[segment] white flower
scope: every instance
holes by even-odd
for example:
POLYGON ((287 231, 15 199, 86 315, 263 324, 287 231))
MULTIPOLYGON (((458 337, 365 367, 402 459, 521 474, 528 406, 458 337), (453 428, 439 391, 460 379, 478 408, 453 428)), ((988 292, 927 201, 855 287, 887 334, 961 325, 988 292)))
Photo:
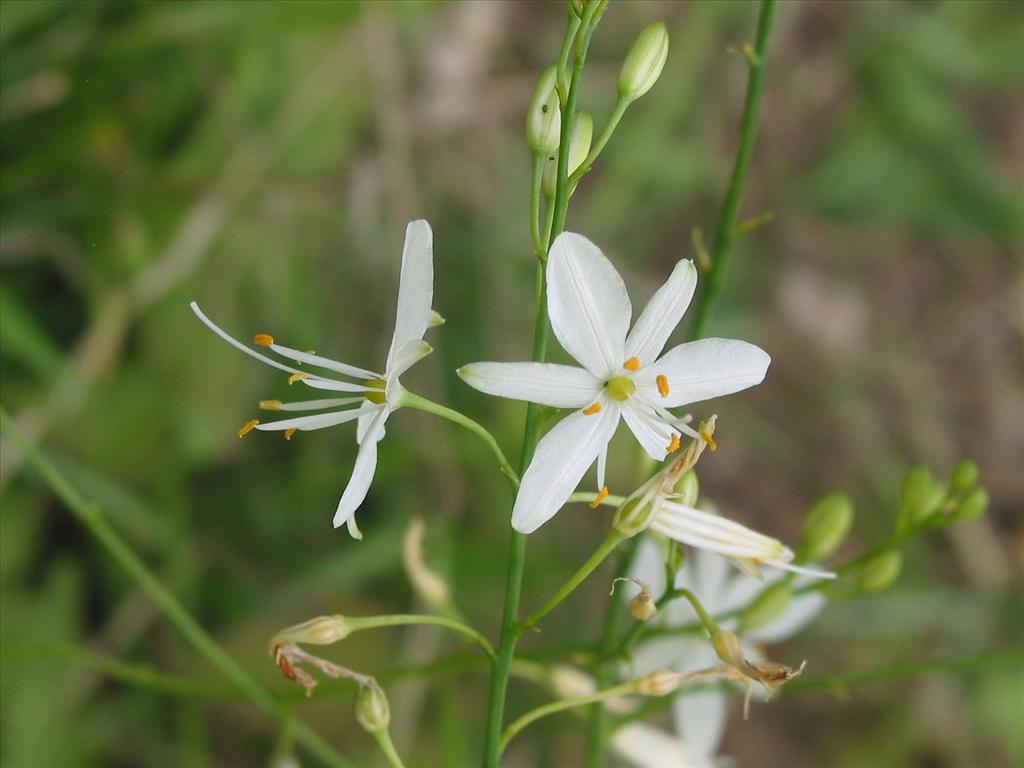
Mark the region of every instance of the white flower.
MULTIPOLYGON (((675 586, 692 589, 712 617, 745 607, 762 590, 782 577, 782 573, 777 571, 760 580, 731 568, 727 560, 709 551, 696 550, 689 554, 677 576, 675 586)), ((719 764, 722 758, 716 758, 728 716, 727 694, 718 687, 685 692, 675 697, 672 708, 674 728, 686 752, 685 766, 703 766, 719 764)), ((634 655, 632 675, 667 667, 685 674, 721 664, 710 642, 700 633, 657 638, 638 647, 634 655)), ((767 624, 740 637, 744 655, 751 659, 763 659, 757 645, 782 642, 796 634, 815 618, 828 601, 820 592, 814 591, 801 595, 795 595, 782 613, 767 624)), ((632 575, 651 583, 656 595, 663 592, 665 584, 664 555, 658 543, 649 536, 641 542, 632 575)), ((659 615, 665 626, 679 626, 700 623, 688 600, 673 600, 659 615)), ((718 622, 723 629, 736 630, 738 622, 734 619, 718 622)), ((793 584, 797 589, 807 582, 799 578, 793 584)))
POLYGON ((680 260, 664 285, 654 294, 630 332, 632 309, 622 278, 601 251, 584 236, 563 232, 552 245, 547 266, 548 312, 555 337, 583 368, 547 363, 473 363, 458 370, 461 377, 474 388, 489 394, 561 408, 576 408, 541 440, 522 481, 514 507, 512 525, 518 532, 531 533, 552 517, 564 503, 596 458, 598 465, 598 488, 603 489, 607 447, 621 416, 650 457, 660 461, 679 446, 680 433, 695 433, 668 410, 742 390, 762 382, 771 358, 760 348, 738 340, 707 339, 681 344, 657 357, 691 301, 698 277, 692 261, 680 260))
POLYGON ((288 439, 296 431, 314 430, 358 419, 356 437, 359 448, 352 475, 339 502, 333 520, 334 528, 346 523, 351 536, 362 539, 353 514, 365 498, 374 475, 377 461, 377 444, 385 435, 385 423, 391 412, 401 407, 403 390, 398 377, 433 350, 422 338, 428 326, 440 323, 440 316, 431 310, 433 290, 432 231, 425 219, 408 224, 403 252, 395 327, 384 372, 379 373, 279 345, 267 334, 259 334, 252 340, 285 358, 337 373, 356 381, 348 381, 305 372, 267 357, 236 340, 209 320, 194 301, 191 306, 196 315, 212 330, 233 346, 271 366, 290 373, 289 383, 299 382, 314 389, 347 393, 348 396, 287 403, 275 400, 261 401, 261 408, 274 411, 324 411, 320 413, 264 423, 252 420, 239 431, 240 436, 251 430, 284 431, 288 439))

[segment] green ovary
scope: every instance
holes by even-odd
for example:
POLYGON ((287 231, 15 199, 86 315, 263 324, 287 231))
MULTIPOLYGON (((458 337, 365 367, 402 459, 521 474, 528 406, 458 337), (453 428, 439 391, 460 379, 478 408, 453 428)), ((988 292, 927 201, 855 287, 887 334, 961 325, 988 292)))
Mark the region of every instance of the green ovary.
POLYGON ((625 376, 618 376, 609 380, 605 386, 608 393, 613 399, 620 401, 626 401, 636 390, 636 386, 631 377, 625 376))
POLYGON ((386 395, 385 393, 386 381, 382 379, 372 379, 365 382, 365 385, 372 390, 365 393, 365 398, 370 402, 375 404, 382 405, 386 403, 386 395))

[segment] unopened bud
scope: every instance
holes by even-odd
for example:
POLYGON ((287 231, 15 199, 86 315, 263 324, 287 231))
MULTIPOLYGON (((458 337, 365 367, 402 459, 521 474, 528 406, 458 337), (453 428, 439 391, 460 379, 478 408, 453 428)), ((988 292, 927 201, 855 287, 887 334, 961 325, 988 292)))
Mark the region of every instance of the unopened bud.
MULTIPOLYGON (((590 150, 593 136, 593 119, 587 112, 578 112, 575 117, 569 143, 568 163, 567 171, 570 176, 577 170, 586 158, 590 150)), ((543 192, 549 198, 554 198, 557 181, 557 157, 549 159, 545 167, 543 178, 543 192)))
POLYGON ((776 583, 765 590, 740 613, 740 619, 743 630, 756 630, 769 624, 781 615, 789 605, 793 595, 789 587, 782 583, 776 583))
POLYGON ((668 55, 669 41, 667 30, 663 21, 649 25, 643 30, 624 60, 619 79, 619 95, 633 102, 648 92, 662 73, 668 55))
POLYGON ((357 694, 356 705, 356 718, 360 725, 369 733, 379 732, 388 728, 390 721, 390 707, 386 696, 382 688, 372 678, 369 683, 361 686, 357 694))
POLYGON ((960 493, 965 492, 973 488, 977 484, 978 476, 978 466, 972 461, 966 460, 961 462, 952 470, 949 480, 950 489, 956 493, 960 493))
POLYGON ((698 479, 694 470, 690 469, 685 472, 676 483, 674 490, 676 497, 676 501, 685 506, 691 507, 695 507, 697 503, 699 495, 699 484, 698 479))
POLYGON ((527 141, 531 151, 537 154, 549 155, 558 149, 561 119, 558 92, 556 88, 557 66, 552 64, 542 74, 528 108, 526 127, 527 141))
POLYGON ((671 539, 668 544, 668 551, 666 559, 666 565, 671 574, 677 574, 684 564, 686 556, 686 550, 680 542, 671 539))
POLYGON ((719 659, 730 666, 740 669, 744 667, 745 661, 740 643, 736 635, 728 631, 719 629, 711 634, 711 641, 714 649, 719 659))
POLYGON ((912 469, 905 477, 901 487, 900 506, 897 525, 897 530, 902 532, 923 522, 934 514, 938 509, 946 495, 945 488, 933 479, 929 469, 923 466, 919 466, 912 469))
POLYGON ((337 615, 331 616, 320 616, 282 630, 272 637, 269 643, 269 649, 271 656, 275 655, 276 649, 280 646, 288 644, 301 644, 330 645, 347 637, 352 630, 345 616, 337 615))
POLYGON ((863 591, 870 592, 882 591, 890 586, 898 577, 902 567, 902 554, 897 550, 893 549, 879 554, 870 559, 862 565, 858 577, 858 585, 863 591))
POLYGON ((648 499, 641 498, 628 499, 617 509, 612 521, 613 528, 624 536, 630 538, 645 530, 653 523, 654 515, 654 508, 648 499))
POLYGON ((680 687, 683 676, 676 672, 666 669, 657 669, 633 681, 634 689, 637 694, 660 697, 673 693, 680 687))
POLYGON ((805 561, 820 561, 827 558, 836 551, 848 534, 853 518, 853 506, 849 496, 839 493, 832 493, 817 501, 808 513, 803 526, 803 541, 800 548, 800 560, 805 561))
POLYGON ((951 518, 956 521, 963 521, 975 519, 985 513, 989 503, 989 493, 983 488, 976 488, 967 495, 957 506, 951 518))

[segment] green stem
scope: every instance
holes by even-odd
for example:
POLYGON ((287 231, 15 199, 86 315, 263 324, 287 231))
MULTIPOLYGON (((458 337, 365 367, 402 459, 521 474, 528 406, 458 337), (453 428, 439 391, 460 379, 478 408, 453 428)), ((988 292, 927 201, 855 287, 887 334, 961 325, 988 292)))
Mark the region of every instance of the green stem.
POLYGON ((591 694, 587 696, 559 700, 531 710, 509 725, 502 735, 501 744, 502 750, 513 737, 534 721, 551 714, 570 709, 602 702, 610 698, 636 692, 636 684, 634 680, 620 685, 591 694))
MULTIPOLYGON (((192 647, 227 678, 235 688, 260 709, 271 716, 284 719, 288 716, 274 697, 257 683, 192 617, 178 601, 156 578, 105 519, 98 505, 86 501, 53 464, 25 439, 4 408, 0 407, 0 430, 9 437, 44 482, 99 542, 109 554, 147 594, 192 647)), ((349 767, 350 763, 313 731, 298 721, 295 725, 296 739, 327 765, 349 767)))
POLYGON ((533 157, 531 184, 530 213, 531 234, 536 257, 543 261, 546 257, 546 239, 541 239, 547 236, 541 233, 541 222, 540 203, 542 196, 542 187, 543 171, 546 160, 544 153, 535 153, 533 157))
POLYGON ((703 289, 697 300, 692 330, 692 339, 701 338, 722 288, 726 269, 736 231, 736 218, 757 133, 759 113, 763 90, 768 39, 775 11, 775 0, 762 0, 755 45, 752 52, 746 57, 750 68, 750 73, 741 125, 739 146, 729 186, 717 224, 711 255, 711 265, 703 280, 703 289))
MULTIPOLYGON (((512 529, 511 534, 502 625, 497 655, 492 670, 488 702, 483 761, 484 768, 497 768, 501 752, 501 735, 507 686, 518 637, 518 613, 525 559, 526 535, 512 529)), ((552 223, 549 228, 546 252, 564 224, 568 202, 567 183, 568 147, 578 85, 588 45, 593 32, 591 21, 598 5, 589 3, 580 22, 584 33, 576 44, 576 55, 566 100, 562 105, 562 114, 555 199, 552 205, 552 223)), ((544 259, 539 259, 537 269, 537 301, 532 360, 538 362, 546 358, 549 323, 547 311, 544 259)), ((520 476, 524 473, 540 439, 541 407, 531 402, 527 410, 520 464, 520 476)), ((575 24, 571 21, 566 36, 571 41, 563 45, 566 50, 577 36, 575 24)))
POLYGON ((498 461, 500 470, 510 481, 515 488, 519 483, 519 476, 508 461, 493 435, 479 423, 457 411, 422 397, 406 390, 402 395, 401 401, 402 405, 430 413, 445 419, 465 428, 473 433, 485 443, 498 461))
POLYGON ((372 734, 388 761, 391 768, 404 768, 404 765, 391 739, 388 729, 382 728, 372 732, 372 734))
POLYGON ((519 634, 528 629, 533 629, 540 620, 558 605, 570 594, 593 572, 624 539, 622 534, 612 530, 591 556, 555 593, 544 605, 524 620, 518 629, 519 634))
POLYGON ((588 172, 610 139, 631 101, 624 97, 620 96, 610 117, 601 134, 582 163, 572 174, 569 179, 570 189, 588 172))
POLYGON ((495 652, 491 643, 480 633, 471 627, 453 619, 442 616, 413 614, 393 614, 387 615, 362 617, 356 618, 344 617, 346 625, 351 632, 386 627, 413 625, 430 625, 443 627, 462 634, 477 644, 487 655, 493 659, 495 652))

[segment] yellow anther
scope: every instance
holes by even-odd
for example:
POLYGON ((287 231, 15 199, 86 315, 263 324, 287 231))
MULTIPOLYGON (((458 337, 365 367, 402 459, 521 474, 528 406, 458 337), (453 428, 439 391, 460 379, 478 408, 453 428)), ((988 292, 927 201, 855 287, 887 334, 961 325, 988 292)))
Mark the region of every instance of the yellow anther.
POLYGON ((594 500, 588 505, 593 509, 597 509, 603 501, 607 498, 609 494, 609 490, 607 486, 603 486, 598 493, 594 500))
POLYGON ((623 367, 630 371, 634 372, 638 371, 641 366, 640 360, 635 355, 623 363, 623 367))
POLYGON ((251 419, 244 424, 242 428, 238 432, 238 437, 241 438, 243 437, 255 428, 260 422, 256 419, 251 419))
POLYGON ((261 346, 268 347, 274 344, 274 338, 270 335, 266 333, 259 333, 253 337, 253 342, 261 346))
POLYGON ((307 373, 298 371, 289 376, 288 381, 289 386, 290 385, 307 377, 308 375, 307 373))
POLYGON ((667 451, 671 454, 680 448, 681 442, 680 437, 678 433, 673 433, 671 439, 670 443, 667 447, 667 451))
POLYGON ((283 410, 283 403, 279 400, 260 400, 259 405, 260 409, 274 411, 279 411, 283 410))
POLYGON ((582 413, 585 415, 592 415, 596 414, 601 411, 602 407, 600 402, 596 402, 591 405, 584 409, 583 409, 582 413))
POLYGON ((656 375, 656 383, 658 391, 661 397, 667 397, 670 392, 669 382, 667 376, 663 374, 656 375))
POLYGON ((705 428, 703 423, 698 431, 701 437, 707 444, 709 449, 713 452, 717 450, 717 444, 714 440, 710 431, 705 428))
POLYGON ((297 432, 297 428, 293 428, 285 429, 284 436, 286 440, 290 440, 295 433, 297 432))

